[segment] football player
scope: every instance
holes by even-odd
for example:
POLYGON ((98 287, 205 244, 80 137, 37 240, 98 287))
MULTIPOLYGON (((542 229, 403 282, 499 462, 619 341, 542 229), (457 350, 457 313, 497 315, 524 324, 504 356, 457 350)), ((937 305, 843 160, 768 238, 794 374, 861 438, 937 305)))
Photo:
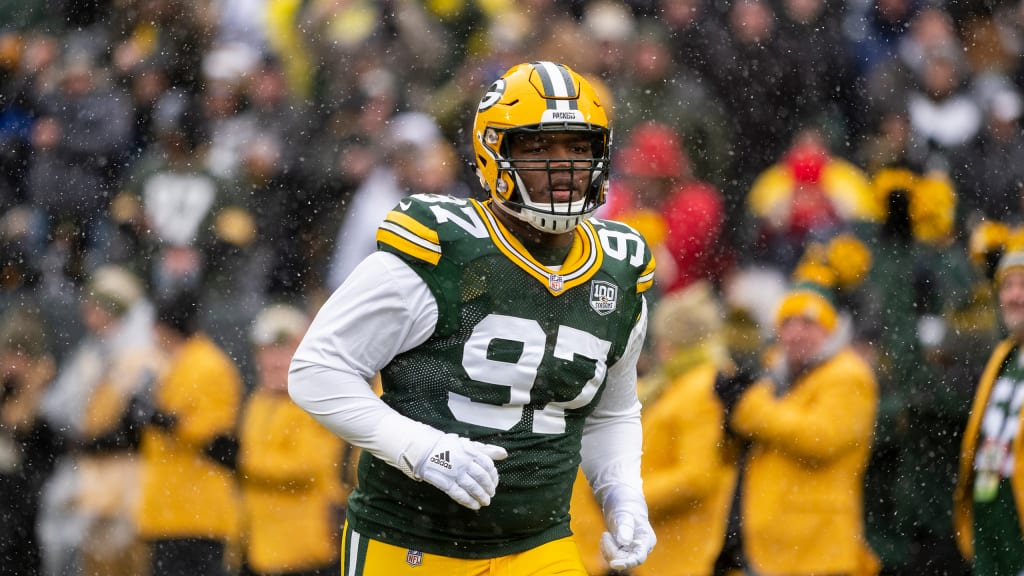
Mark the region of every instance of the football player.
POLYGON ((514 66, 491 85, 478 106, 473 135, 478 174, 490 197, 486 202, 423 194, 402 200, 386 217, 377 232, 378 251, 365 259, 321 308, 291 363, 289 390, 293 399, 328 428, 363 450, 356 489, 350 496, 342 551, 345 575, 380 576, 415 574, 586 575, 569 527, 569 500, 580 464, 603 510, 607 531, 602 537, 602 549, 612 569, 626 570, 642 562, 655 544, 640 478, 641 433, 636 386, 636 364, 646 331, 647 313, 644 292, 652 285, 655 262, 642 236, 627 225, 591 218, 606 196, 610 134, 607 114, 590 82, 563 64, 535 61, 514 66), (378 397, 366 382, 380 372, 384 393, 378 397))

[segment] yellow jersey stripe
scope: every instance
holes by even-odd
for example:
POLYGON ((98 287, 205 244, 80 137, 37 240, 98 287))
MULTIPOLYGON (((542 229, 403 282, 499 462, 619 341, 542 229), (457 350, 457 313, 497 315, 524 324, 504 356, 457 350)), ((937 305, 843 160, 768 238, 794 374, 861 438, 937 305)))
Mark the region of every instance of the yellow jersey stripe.
POLYGON ((421 223, 407 214, 393 209, 385 218, 385 222, 391 222, 404 229, 421 238, 428 243, 439 247, 439 239, 437 231, 421 223))
POLYGON ((377 231, 376 240, 381 243, 386 244, 401 252, 430 264, 435 265, 439 262, 441 257, 440 248, 433 250, 420 245, 412 241, 390 229, 381 226, 377 231))
POLYGON ((654 271, 656 267, 656 262, 653 254, 647 266, 638 278, 637 285, 637 293, 642 293, 649 289, 653 285, 654 279, 654 271))

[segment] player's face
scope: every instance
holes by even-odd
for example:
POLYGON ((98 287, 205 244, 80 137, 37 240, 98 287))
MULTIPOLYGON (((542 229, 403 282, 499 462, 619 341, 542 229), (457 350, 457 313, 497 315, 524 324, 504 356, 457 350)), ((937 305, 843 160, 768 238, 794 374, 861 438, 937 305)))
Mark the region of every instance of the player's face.
POLYGON ((540 203, 565 203, 582 199, 589 185, 594 152, 590 137, 583 134, 571 132, 545 132, 520 135, 510 142, 509 157, 517 159, 515 165, 532 201, 540 203))
POLYGON ((1024 269, 1010 269, 1003 277, 998 294, 1002 317, 1007 330, 1018 336, 1024 335, 1024 269))
POLYGON ((777 335, 789 365, 794 368, 805 367, 814 361, 829 337, 829 332, 818 322, 803 316, 793 316, 783 320, 778 329, 777 335))

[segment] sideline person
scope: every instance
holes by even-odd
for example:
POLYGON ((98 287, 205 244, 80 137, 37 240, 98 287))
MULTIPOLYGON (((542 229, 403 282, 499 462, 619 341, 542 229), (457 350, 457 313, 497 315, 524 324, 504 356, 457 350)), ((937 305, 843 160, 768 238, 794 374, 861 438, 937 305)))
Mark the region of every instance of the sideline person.
POLYGON ((1000 314, 1008 336, 994 350, 979 383, 962 443, 958 480, 954 494, 953 518, 958 546, 964 558, 972 563, 972 574, 1024 574, 1024 451, 1021 440, 1022 415, 1021 406, 1024 402, 1024 357, 1019 346, 1024 333, 1024 251, 1008 251, 1000 260, 995 275, 1000 314))

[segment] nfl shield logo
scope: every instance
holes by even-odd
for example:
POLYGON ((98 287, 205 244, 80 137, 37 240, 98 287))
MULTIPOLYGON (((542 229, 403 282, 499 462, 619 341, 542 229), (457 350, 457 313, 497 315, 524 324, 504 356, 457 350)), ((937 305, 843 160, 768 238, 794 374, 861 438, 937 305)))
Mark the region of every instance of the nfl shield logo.
POLYGON ((603 281, 593 281, 591 284, 590 306, 600 315, 605 315, 609 314, 615 310, 617 303, 617 293, 618 287, 611 283, 603 281))
POLYGON ((549 286, 552 291, 558 292, 562 290, 564 285, 564 281, 563 277, 557 274, 550 274, 549 277, 549 286))
POLYGON ((423 559, 423 553, 420 551, 409 549, 407 551, 406 561, 410 566, 414 567, 421 566, 423 559))

